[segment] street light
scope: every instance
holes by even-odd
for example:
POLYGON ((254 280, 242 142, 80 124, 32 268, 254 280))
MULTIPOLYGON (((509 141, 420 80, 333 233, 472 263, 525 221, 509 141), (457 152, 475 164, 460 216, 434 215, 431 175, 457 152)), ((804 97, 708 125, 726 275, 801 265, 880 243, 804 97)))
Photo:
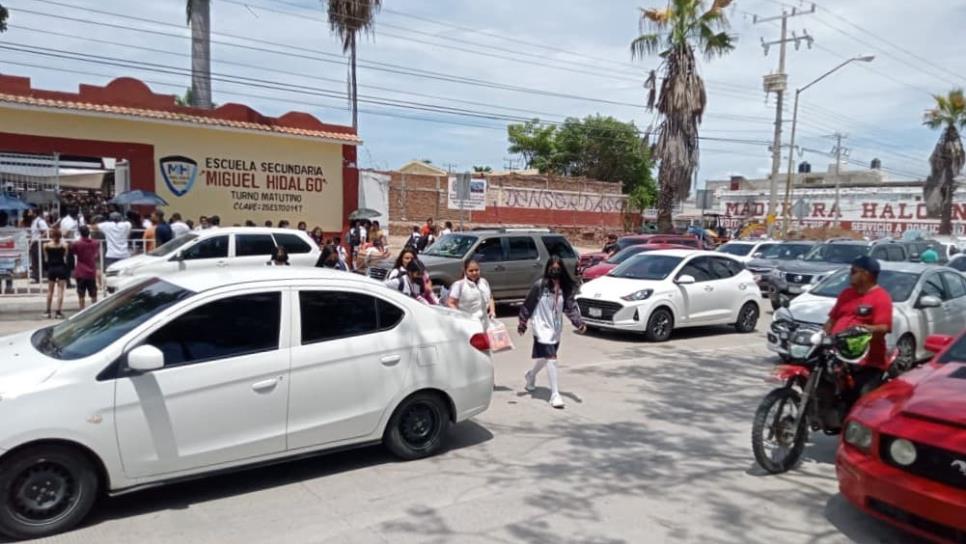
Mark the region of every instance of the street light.
POLYGON ((790 140, 788 166, 784 204, 783 223, 783 238, 787 237, 790 220, 790 196, 793 179, 795 140, 799 99, 801 93, 840 69, 853 62, 871 62, 876 58, 870 54, 865 56, 859 56, 848 59, 801 88, 796 89, 791 133, 790 140))

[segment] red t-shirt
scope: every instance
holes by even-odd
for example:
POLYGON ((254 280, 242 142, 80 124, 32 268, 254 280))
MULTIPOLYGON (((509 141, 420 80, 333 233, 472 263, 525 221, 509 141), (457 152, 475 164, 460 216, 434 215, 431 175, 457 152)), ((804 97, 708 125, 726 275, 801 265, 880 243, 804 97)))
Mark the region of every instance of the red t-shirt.
MULTIPOLYGON (((877 285, 861 296, 855 289, 849 287, 842 291, 829 315, 833 322, 831 333, 837 333, 854 326, 886 325, 891 333, 893 318, 892 313, 893 309, 891 296, 885 289, 877 285), (862 316, 858 315, 857 310, 862 306, 868 306, 872 309, 869 315, 862 316)), ((871 341, 869 354, 867 360, 869 365, 884 369, 886 349, 884 334, 874 334, 871 341)))
POLYGON ((76 256, 76 263, 74 269, 74 277, 77 279, 95 279, 100 246, 99 242, 89 239, 81 239, 71 244, 70 252, 76 256))

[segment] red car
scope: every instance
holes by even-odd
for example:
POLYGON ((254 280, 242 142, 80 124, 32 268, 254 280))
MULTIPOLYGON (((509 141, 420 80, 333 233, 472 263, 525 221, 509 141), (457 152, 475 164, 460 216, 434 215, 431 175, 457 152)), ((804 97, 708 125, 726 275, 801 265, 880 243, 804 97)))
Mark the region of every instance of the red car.
MULTIPOLYGON (((685 246, 690 249, 703 249, 702 243, 697 237, 689 235, 659 234, 654 234, 650 235, 632 235, 620 237, 617 242, 617 252, 636 245, 669 244, 673 244, 685 246)), ((610 254, 603 252, 594 252, 580 255, 578 263, 578 271, 582 276, 583 271, 608 259, 610 254)))
POLYGON ((657 250, 670 249, 695 249, 692 247, 675 244, 661 244, 632 245, 615 253, 609 258, 604 261, 583 270, 581 276, 584 281, 590 281, 606 274, 631 257, 640 253, 657 250))
POLYGON ((956 338, 949 336, 929 336, 925 348, 938 354, 928 365, 907 373, 869 394, 858 402, 850 413, 836 458, 837 473, 842 495, 865 512, 914 534, 937 542, 966 543, 966 330, 956 338))

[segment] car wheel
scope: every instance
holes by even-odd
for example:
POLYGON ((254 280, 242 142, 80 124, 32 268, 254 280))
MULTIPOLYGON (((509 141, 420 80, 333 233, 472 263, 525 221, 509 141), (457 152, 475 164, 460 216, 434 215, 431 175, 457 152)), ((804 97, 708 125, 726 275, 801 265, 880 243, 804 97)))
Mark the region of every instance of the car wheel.
POLYGON ((752 302, 746 302, 741 308, 738 315, 738 319, 735 325, 737 332, 742 333, 749 333, 754 331, 759 317, 759 310, 758 305, 752 302))
POLYGON ((86 455, 73 448, 57 445, 30 447, 13 453, 0 464, 0 534, 16 539, 28 539, 44 537, 71 529, 86 517, 97 498, 99 483, 94 467, 86 455))
POLYGON ((449 408, 443 399, 438 395, 430 393, 417 393, 404 401, 396 410, 390 420, 384 436, 384 444, 395 455, 405 460, 414 460, 434 455, 442 448, 444 438, 448 430, 450 422, 449 408))
POLYGON ((916 348, 916 342, 914 337, 910 334, 904 334, 897 342, 896 347, 899 353, 897 358, 894 364, 900 374, 912 369, 915 365, 917 361, 916 348))
POLYGON ((662 342, 668 340, 673 329, 673 317, 670 311, 665 308, 659 308, 651 314, 648 320, 645 335, 648 341, 655 342, 662 342))

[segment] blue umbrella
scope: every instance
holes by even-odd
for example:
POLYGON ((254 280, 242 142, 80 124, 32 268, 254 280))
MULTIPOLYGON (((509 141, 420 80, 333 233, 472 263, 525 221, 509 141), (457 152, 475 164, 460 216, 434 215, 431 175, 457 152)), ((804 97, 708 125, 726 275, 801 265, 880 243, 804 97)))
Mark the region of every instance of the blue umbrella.
POLYGON ((15 196, 4 193, 0 193, 0 209, 4 210, 23 211, 29 210, 33 207, 29 204, 15 196))
POLYGON ((165 200, 153 192, 140 190, 130 190, 117 195, 109 202, 123 206, 140 205, 149 206, 167 206, 168 204, 165 200))

